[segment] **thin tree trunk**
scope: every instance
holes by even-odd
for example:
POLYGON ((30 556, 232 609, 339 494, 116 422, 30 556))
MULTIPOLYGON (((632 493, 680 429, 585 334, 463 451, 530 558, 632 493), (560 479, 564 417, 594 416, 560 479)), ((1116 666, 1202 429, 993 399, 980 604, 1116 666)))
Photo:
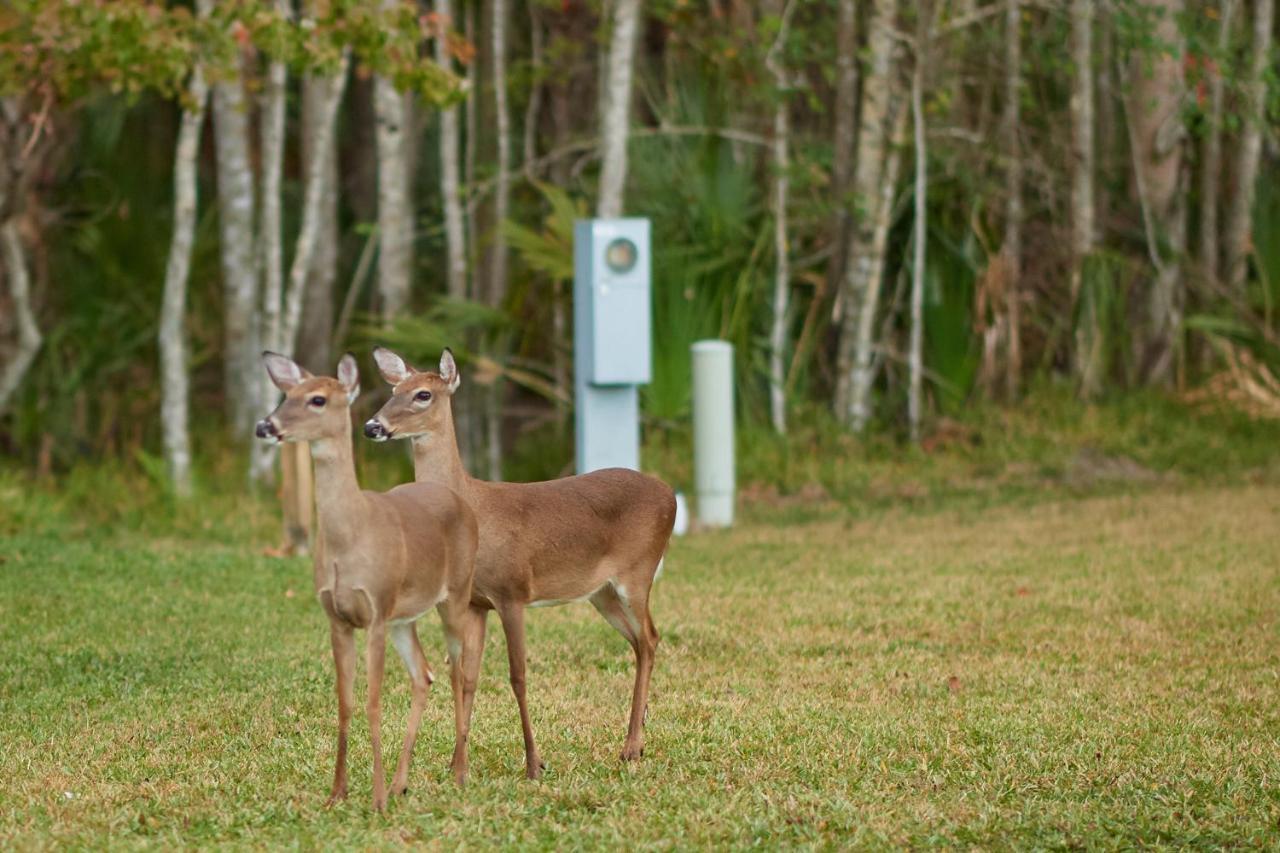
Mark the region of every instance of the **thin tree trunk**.
POLYGON ((778 434, 786 434, 786 378, 785 355, 787 336, 790 279, 788 225, 787 217, 789 154, 789 131, 787 94, 789 87, 786 68, 780 56, 784 49, 794 2, 788 0, 781 13, 781 23, 775 40, 766 58, 766 64, 774 79, 776 103, 774 109, 772 150, 773 158, 773 178, 772 207, 774 226, 775 269, 769 356, 770 408, 772 425, 778 434))
MULTIPOLYGON (((285 63, 273 60, 269 65, 260 111, 260 203, 258 245, 258 258, 262 299, 260 321, 262 348, 279 351, 280 319, 283 267, 281 195, 285 138, 285 116, 287 73, 285 63)), ((251 444, 250 461, 250 479, 258 484, 271 481, 276 448, 264 442, 251 444)), ((278 392, 264 371, 259 370, 258 386, 260 390, 257 408, 264 413, 270 410, 278 397, 278 392)), ((289 12, 287 0, 276 3, 278 11, 287 16, 289 12)))
POLYGON ((837 379, 834 404, 836 416, 855 431, 862 431, 870 417, 870 394, 874 348, 872 338, 883 264, 883 244, 875 239, 883 221, 892 216, 891 204, 884 204, 885 153, 892 136, 889 129, 892 122, 894 30, 897 7, 896 0, 877 0, 869 13, 869 63, 863 75, 863 92, 854 185, 859 203, 867 207, 857 217, 840 299, 840 332, 837 356, 837 379))
POLYGON ((189 428, 189 385, 186 338, 184 325, 187 283, 189 275, 197 212, 197 158, 208 92, 201 67, 197 65, 192 72, 187 91, 188 105, 183 111, 174 160, 174 222, 165 276, 158 334, 161 380, 161 422, 168 473, 174 493, 181 498, 189 498, 192 492, 191 459, 189 428))
POLYGON ((1007 146, 1005 230, 1003 244, 1005 283, 1004 291, 1007 339, 1005 392, 1009 400, 1017 398, 1022 364, 1020 323, 1021 303, 1021 242, 1023 213, 1022 202, 1022 156, 1020 144, 1021 51, 1020 46, 1021 0, 1006 0, 1005 106, 1003 120, 1003 132, 1007 146))
POLYGON ((258 408, 261 371, 254 325, 257 290, 257 266, 254 255, 254 176, 250 156, 249 103, 245 93, 243 78, 237 62, 236 71, 229 79, 213 85, 213 106, 219 207, 220 249, 224 296, 224 389, 232 436, 239 441, 247 441, 258 408))
MULTIPOLYGON (((413 255, 413 218, 409 198, 409 171, 406 159, 405 130, 406 113, 404 98, 389 79, 378 75, 374 82, 378 171, 378 227, 380 234, 380 248, 378 262, 378 289, 380 316, 384 324, 388 324, 407 307, 410 295, 413 255)), ((397 0, 382 0, 383 11, 393 9, 398 5, 397 0)))
POLYGON ((281 330, 280 351, 286 355, 292 355, 296 348, 306 285, 312 266, 322 218, 322 201, 325 191, 326 163, 334 143, 336 120, 346 86, 349 55, 344 51, 338 71, 328 80, 328 91, 319 120, 318 135, 314 143, 314 155, 305 178, 301 222, 290 270, 281 330))
POLYGON ((926 78, 929 46, 930 4, 922 1, 917 8, 918 23, 915 44, 916 53, 912 76, 911 97, 915 161, 913 258, 910 330, 908 359, 909 369, 908 420, 911 441, 920 441, 923 415, 923 355, 924 321, 923 311, 927 238, 927 161, 926 132, 923 105, 923 94, 926 78))
POLYGON ((4 256, 5 274, 15 314, 18 333, 17 350, 0 371, 0 414, 6 413, 10 401, 26 374, 42 343, 42 337, 32 309, 30 277, 16 217, 10 215, 0 226, 0 240, 4 256))
POLYGON ((832 253, 828 261, 826 275, 828 293, 836 293, 845 274, 852 223, 849 197, 857 130, 857 93, 858 75, 857 52, 857 5, 855 0, 839 0, 836 40, 836 68, 833 145, 832 186, 833 209, 829 228, 832 253))
MULTIPOLYGON (((1072 257, 1070 285, 1071 304, 1074 311, 1080 302, 1085 261, 1094 249, 1096 228, 1093 186, 1095 167, 1095 101, 1092 37, 1095 0, 1073 0, 1070 11, 1072 33, 1071 46, 1074 75, 1070 105, 1072 132, 1071 235, 1072 257)), ((1082 315, 1076 321, 1073 361, 1081 395, 1087 398, 1097 394, 1101 380, 1096 355, 1100 332, 1093 301, 1089 300, 1082 315)))
POLYGON ((1134 164, 1155 245, 1151 247, 1156 272, 1149 295, 1143 352, 1144 376, 1149 383, 1166 386, 1172 382, 1178 354, 1177 338, 1180 331, 1183 296, 1182 266, 1186 240, 1186 163, 1183 155, 1187 137, 1181 116, 1184 94, 1183 43, 1176 17, 1182 12, 1182 0, 1147 0, 1158 15, 1154 36, 1161 47, 1154 56, 1135 56, 1130 90, 1134 164))
POLYGON ((1222 66, 1228 56, 1232 23, 1237 0, 1223 0, 1221 5, 1217 49, 1212 61, 1213 65, 1210 80, 1210 101, 1207 121, 1208 127, 1202 142, 1199 225, 1199 258, 1202 272, 1211 281, 1217 281, 1219 274, 1219 232, 1218 219, 1221 165, 1222 128, 1225 94, 1225 79, 1222 66))
POLYGON ((1273 48, 1274 0, 1255 0, 1249 65, 1245 83, 1244 125, 1235 159, 1237 164, 1235 189, 1228 212, 1224 236, 1226 282, 1237 292, 1242 292, 1246 280, 1253 204, 1259 167, 1266 98, 1265 70, 1273 48))
MULTIPOLYGON (((511 157, 511 127, 506 66, 507 58, 507 0, 488 0, 490 11, 491 62, 497 168, 492 217, 488 239, 486 288, 489 305, 500 310, 504 308, 507 295, 507 247, 502 225, 509 216, 511 157)), ((505 385, 500 378, 494 378, 486 396, 485 429, 488 479, 499 482, 502 478, 502 432, 505 385)), ((495 341, 495 350, 500 354, 506 347, 505 341, 495 341)))
POLYGON ((607 66, 607 78, 602 93, 602 160, 597 208, 597 216, 601 218, 614 218, 622 215, 627 166, 627 144, 629 133, 630 106, 636 37, 640 15, 641 0, 616 0, 613 12, 613 22, 607 66))
MULTIPOLYGON (((335 328, 334 304, 339 260, 338 195, 338 145, 332 144, 323 165, 325 172, 319 227, 320 233, 313 255, 313 262, 306 288, 297 348, 297 362, 313 372, 325 372, 332 367, 332 340, 335 328)), ((328 78, 307 75, 302 83, 302 170, 306 175, 316 154, 316 140, 321 134, 324 106, 330 86, 328 78)))
POLYGON ((544 34, 538 10, 538 2, 529 2, 528 7, 530 35, 530 63, 532 71, 531 89, 523 124, 523 133, 522 164, 526 177, 530 180, 536 180, 535 162, 537 153, 537 137, 543 97, 543 86, 537 75, 542 73, 544 66, 543 46, 544 34))
MULTIPOLYGON (((445 223, 447 292, 452 299, 465 299, 467 292, 467 249, 459 182, 459 123, 458 108, 451 106, 440 112, 441 193, 445 223)), ((450 0, 436 0, 435 7, 442 31, 435 41, 435 57, 437 64, 446 69, 452 69, 452 60, 449 53, 446 34, 452 27, 452 14, 450 0)))

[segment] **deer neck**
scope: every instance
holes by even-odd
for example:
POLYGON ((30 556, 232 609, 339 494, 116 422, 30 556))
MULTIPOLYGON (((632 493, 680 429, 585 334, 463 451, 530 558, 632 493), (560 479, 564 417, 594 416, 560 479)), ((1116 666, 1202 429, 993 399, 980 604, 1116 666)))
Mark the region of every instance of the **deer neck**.
POLYGON ((416 481, 442 484, 456 491, 464 487, 469 478, 460 458, 451 409, 443 420, 443 426, 438 432, 416 436, 411 440, 416 481))
POLYGON ((340 529, 353 518, 353 508, 358 506, 362 498, 355 470, 350 423, 348 421, 339 436, 316 440, 310 444, 314 465, 317 515, 321 526, 328 530, 340 529))

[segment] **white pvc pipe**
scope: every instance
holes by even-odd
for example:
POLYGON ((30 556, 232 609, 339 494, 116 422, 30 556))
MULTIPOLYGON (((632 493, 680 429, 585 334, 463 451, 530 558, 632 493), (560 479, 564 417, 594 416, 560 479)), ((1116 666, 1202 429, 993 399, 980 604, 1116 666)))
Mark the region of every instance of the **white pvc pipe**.
POLYGON ((698 518, 703 525, 715 527, 729 526, 733 523, 735 494, 735 440, 734 425, 733 346, 726 341, 704 340, 691 344, 694 444, 694 476, 698 518))

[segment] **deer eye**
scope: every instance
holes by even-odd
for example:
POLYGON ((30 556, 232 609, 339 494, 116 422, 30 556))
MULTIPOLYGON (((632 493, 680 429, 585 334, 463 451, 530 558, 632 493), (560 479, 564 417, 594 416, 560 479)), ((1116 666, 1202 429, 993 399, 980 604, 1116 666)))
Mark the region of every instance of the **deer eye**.
POLYGON ((324 396, 314 396, 308 401, 311 406, 318 408, 324 407, 327 401, 324 396))
POLYGON ((432 396, 432 392, 425 390, 419 390, 414 396, 414 400, 422 402, 426 402, 430 400, 432 396))

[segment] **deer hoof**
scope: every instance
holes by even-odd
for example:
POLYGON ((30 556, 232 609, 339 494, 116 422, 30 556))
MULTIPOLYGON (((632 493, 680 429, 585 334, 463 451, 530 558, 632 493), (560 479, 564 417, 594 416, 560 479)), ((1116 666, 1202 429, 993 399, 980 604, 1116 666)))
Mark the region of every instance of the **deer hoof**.
POLYGON ((347 799, 347 792, 346 789, 332 792, 325 803, 325 808, 331 808, 343 802, 347 799))
POLYGON ((638 761, 643 755, 644 751, 643 747, 625 747, 621 754, 621 761, 638 761))
POLYGON ((543 761, 539 760, 527 766, 526 777, 531 780, 537 780, 547 768, 547 764, 543 761))

